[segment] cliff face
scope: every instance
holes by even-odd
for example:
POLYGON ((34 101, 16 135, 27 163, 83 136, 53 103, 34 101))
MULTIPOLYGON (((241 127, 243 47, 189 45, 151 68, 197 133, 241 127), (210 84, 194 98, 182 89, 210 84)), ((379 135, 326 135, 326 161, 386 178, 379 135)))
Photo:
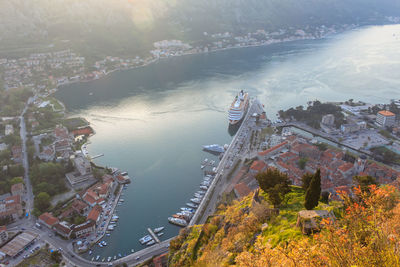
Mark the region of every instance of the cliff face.
POLYGON ((138 0, 55 0, 9 0, 0 2, 0 49, 7 46, 28 47, 34 44, 49 44, 64 41, 70 41, 75 47, 93 46, 102 51, 110 48, 118 52, 125 51, 130 52, 147 48, 155 41, 164 39, 178 38, 190 41, 198 41, 204 38, 203 32, 213 33, 226 31, 244 33, 259 29, 273 29, 311 25, 357 23, 373 23, 382 20, 384 16, 395 16, 400 14, 400 2, 395 0, 240 0, 156 0, 152 1, 138 0))

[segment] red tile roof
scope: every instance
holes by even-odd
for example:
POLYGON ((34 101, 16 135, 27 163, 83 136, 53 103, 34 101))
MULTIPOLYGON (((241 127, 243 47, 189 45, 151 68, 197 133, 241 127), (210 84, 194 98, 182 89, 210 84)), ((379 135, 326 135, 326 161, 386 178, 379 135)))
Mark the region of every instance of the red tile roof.
POLYGON ((244 183, 240 183, 236 185, 235 184, 234 188, 236 192, 240 198, 248 195, 251 191, 251 189, 244 183))
POLYGON ((53 226, 54 224, 58 223, 59 220, 55 217, 49 213, 47 212, 43 213, 43 214, 39 216, 39 219, 49 226, 53 226))
POLYGON ((386 117, 395 116, 395 114, 391 112, 386 110, 383 110, 378 112, 381 116, 382 115, 386 117))
POLYGON ((260 172, 264 170, 266 166, 265 162, 260 160, 258 160, 253 162, 250 168, 250 170, 258 172, 260 172))
POLYGON ((98 205, 97 205, 92 208, 92 209, 89 213, 87 217, 88 220, 92 220, 96 222, 97 222, 98 219, 102 211, 102 207, 98 205))
POLYGON ((342 165, 339 167, 339 170, 345 173, 347 172, 354 167, 354 164, 350 163, 346 163, 342 165))
POLYGON ((264 156, 274 151, 279 149, 288 144, 288 142, 286 141, 273 147, 264 151, 257 153, 261 156, 264 156))

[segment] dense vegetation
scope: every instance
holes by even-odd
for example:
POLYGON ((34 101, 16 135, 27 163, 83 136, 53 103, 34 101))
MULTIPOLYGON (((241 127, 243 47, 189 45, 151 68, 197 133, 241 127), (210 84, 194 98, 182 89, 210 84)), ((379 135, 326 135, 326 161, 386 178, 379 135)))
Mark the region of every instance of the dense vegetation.
POLYGON ((293 119, 307 123, 310 126, 314 128, 319 129, 321 120, 324 115, 331 114, 335 115, 335 123, 336 127, 340 127, 340 125, 344 123, 344 116, 341 111, 341 108, 333 104, 327 103, 322 103, 319 101, 315 101, 305 109, 302 105, 295 108, 291 108, 285 111, 281 110, 279 111, 279 115, 281 119, 287 120, 291 120, 293 119))
POLYGON ((65 184, 65 176, 66 170, 63 164, 59 163, 47 162, 49 163, 41 162, 35 162, 31 168, 30 173, 30 177, 32 184, 35 197, 35 214, 39 214, 47 210, 50 206, 50 201, 51 197, 57 194, 64 192, 67 188, 65 184))
POLYGON ((344 193, 340 193, 344 203, 331 203, 327 205, 320 203, 317 208, 335 212, 336 220, 325 219, 321 221, 323 228, 320 233, 309 236, 304 236, 296 225, 298 211, 303 210, 304 196, 304 190, 298 187, 292 187, 292 191, 287 194, 278 214, 272 212, 270 204, 264 200, 269 199, 266 193, 260 193, 260 203, 254 202, 251 196, 246 197, 230 206, 220 207, 218 212, 203 225, 198 225, 182 230, 179 236, 170 243, 170 266, 282 266, 399 266, 400 258, 398 251, 400 236, 398 229, 400 225, 400 216, 399 193, 391 186, 377 187, 371 184, 368 191, 364 191, 359 188, 354 188, 354 198, 350 197, 344 193))
POLYGON ((21 164, 17 164, 13 165, 4 165, 8 168, 4 171, 0 169, 0 194, 10 193, 11 187, 14 183, 15 184, 22 182, 24 180, 21 178, 24 174, 24 169, 21 164))
POLYGON ((25 103, 28 99, 29 97, 33 95, 31 91, 28 89, 16 89, 5 91, 0 89, 0 116, 15 116, 20 115, 25 105, 25 103))

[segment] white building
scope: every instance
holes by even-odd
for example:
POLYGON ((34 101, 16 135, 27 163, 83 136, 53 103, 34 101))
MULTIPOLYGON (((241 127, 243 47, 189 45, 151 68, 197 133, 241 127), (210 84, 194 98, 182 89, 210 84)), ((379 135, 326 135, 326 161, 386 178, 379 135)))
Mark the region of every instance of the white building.
POLYGON ((394 126, 395 124, 395 118, 396 120, 395 114, 391 112, 386 110, 383 110, 378 112, 376 121, 377 123, 378 124, 383 127, 387 127, 394 126))
POLYGON ((11 135, 15 132, 14 131, 13 125, 9 124, 8 123, 5 127, 5 133, 6 137, 7 135, 11 135))
POLYGON ((333 114, 329 114, 322 117, 322 124, 330 126, 333 126, 334 124, 334 122, 335 118, 333 114))

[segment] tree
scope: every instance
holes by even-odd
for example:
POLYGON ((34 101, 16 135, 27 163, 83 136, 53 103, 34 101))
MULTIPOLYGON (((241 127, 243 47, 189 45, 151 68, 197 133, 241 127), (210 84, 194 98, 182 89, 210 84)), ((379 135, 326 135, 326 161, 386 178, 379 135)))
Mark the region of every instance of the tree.
POLYGON ((321 181, 320 170, 318 169, 314 175, 307 190, 306 189, 305 202, 305 207, 307 210, 311 210, 317 206, 318 206, 318 202, 320 198, 321 190, 321 181))
POLYGON ((302 187, 306 192, 309 187, 310 183, 314 175, 309 173, 307 173, 302 176, 302 187))
POLYGON ((46 211, 50 206, 50 197, 48 193, 44 192, 40 192, 36 197, 35 200, 35 206, 42 212, 46 211))
POLYGON ((303 157, 299 159, 298 164, 298 165, 301 170, 304 170, 306 166, 308 159, 303 157))
POLYGON ((370 176, 354 176, 353 179, 354 184, 360 187, 363 192, 369 192, 369 186, 372 185, 378 185, 378 183, 374 177, 370 176))
POLYGON ((20 183, 23 183, 23 181, 22 177, 15 177, 13 178, 12 178, 10 182, 11 184, 12 185, 20 183))
POLYGON ((52 260, 57 263, 60 263, 62 259, 62 255, 59 251, 55 251, 50 253, 52 254, 50 255, 52 260))
POLYGON ((275 208, 279 207, 285 195, 290 192, 290 185, 291 183, 287 175, 276 170, 268 169, 266 172, 258 173, 255 178, 256 178, 259 184, 261 189, 268 193, 270 202, 274 205, 275 208))

